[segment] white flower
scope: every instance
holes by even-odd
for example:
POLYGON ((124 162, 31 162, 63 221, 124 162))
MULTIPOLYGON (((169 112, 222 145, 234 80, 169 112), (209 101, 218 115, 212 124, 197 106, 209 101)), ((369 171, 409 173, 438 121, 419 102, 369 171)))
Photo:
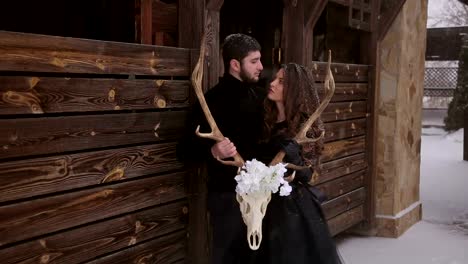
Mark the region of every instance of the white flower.
POLYGON ((256 192, 265 192, 269 191, 273 193, 280 191, 280 195, 283 196, 289 195, 292 189, 290 185, 283 178, 285 172, 287 171, 286 164, 282 163, 272 166, 267 166, 263 163, 254 159, 250 161, 247 161, 238 175, 236 175, 235 180, 237 181, 236 192, 241 195, 256 192))

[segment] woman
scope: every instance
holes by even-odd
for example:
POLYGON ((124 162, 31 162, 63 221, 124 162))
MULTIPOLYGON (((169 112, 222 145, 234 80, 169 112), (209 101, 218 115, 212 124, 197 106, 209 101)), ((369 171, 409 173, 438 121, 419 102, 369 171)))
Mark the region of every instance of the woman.
MULTIPOLYGON (((271 83, 265 103, 265 136, 268 140, 266 153, 270 154, 262 158, 264 163, 270 163, 272 156, 282 149, 286 152, 284 162, 292 163, 298 165, 309 165, 311 169, 307 168, 297 172, 291 184, 294 189, 289 196, 273 195, 267 210, 264 222, 264 242, 262 242, 262 253, 269 264, 303 264, 307 263, 322 264, 336 264, 341 262, 321 209, 318 192, 308 185, 314 169, 319 169, 319 158, 323 145, 323 140, 308 144, 303 156, 302 147, 292 139, 298 132, 302 124, 316 109, 320 103, 312 74, 305 67, 292 63, 283 66, 277 73, 276 77, 271 83)), ((312 126, 307 136, 319 137, 324 129, 320 117, 312 126)))

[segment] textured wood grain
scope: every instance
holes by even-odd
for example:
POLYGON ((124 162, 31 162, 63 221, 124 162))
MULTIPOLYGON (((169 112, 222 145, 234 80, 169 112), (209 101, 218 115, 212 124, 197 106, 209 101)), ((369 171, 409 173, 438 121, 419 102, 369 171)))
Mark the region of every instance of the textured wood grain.
POLYGON ((187 204, 184 202, 178 202, 159 207, 151 208, 144 211, 89 225, 34 240, 4 249, 0 250, 0 256, 2 256, 2 264, 6 264, 21 263, 26 264, 41 263, 47 258, 47 263, 61 263, 66 264, 81 263, 107 253, 117 251, 136 244, 140 244, 144 241, 182 229, 186 226, 186 220, 187 204))
POLYGON ((316 177, 312 177, 311 182, 313 184, 317 184, 334 179, 338 178, 345 175, 361 170, 365 169, 367 166, 367 162, 364 153, 358 154, 339 159, 328 162, 322 163, 321 169, 321 173, 316 177))
POLYGON ((87 263, 92 264, 129 264, 127 263, 144 264, 148 263, 155 264, 172 264, 185 263, 184 259, 186 256, 186 234, 185 231, 177 232, 170 235, 155 239, 145 243, 98 259, 87 263))
POLYGON ((337 122, 325 123, 325 135, 324 139, 326 142, 344 139, 347 138, 365 135, 366 131, 366 119, 353 119, 355 120, 341 121, 337 122))
POLYGON ((68 78, 33 77, 10 77, 0 76, 0 115, 25 114, 31 114, 73 112, 98 111, 131 110, 165 108, 180 108, 189 106, 189 89, 191 89, 189 81, 161 80, 136 80, 114 79, 68 78))
POLYGON ((361 205, 359 206, 354 208, 327 221, 332 235, 335 235, 359 223, 364 220, 364 207, 365 206, 361 205))
POLYGON ((366 171, 359 171, 354 173, 340 177, 331 181, 317 185, 316 186, 317 188, 327 195, 328 199, 333 199, 339 196, 359 188, 364 186, 364 179, 366 176, 366 171))
POLYGON ((361 118, 365 118, 367 115, 367 106, 365 101, 351 101, 349 102, 345 102, 333 103, 333 102, 329 104, 322 114, 321 117, 324 122, 338 121, 343 120, 361 118))
POLYGON ((12 204, 0 207, 0 246, 76 226, 118 215, 183 198, 186 197, 184 179, 184 173, 179 173, 154 177, 95 188, 19 203, 12 204))
POLYGON ((0 71, 17 71, 40 72, 67 73, 112 74, 168 76, 190 76, 190 50, 177 48, 134 44, 93 40, 70 38, 23 33, 0 31, 0 71))
MULTIPOLYGON (((331 102, 349 101, 366 100, 368 96, 368 83, 336 83, 336 86, 334 94, 331 100, 331 102)), ((323 87, 322 89, 323 84, 318 82, 318 90, 320 98, 324 97, 323 87)))
POLYGON ((322 206, 325 215, 328 220, 355 207, 359 205, 364 204, 365 200, 366 192, 365 188, 360 188, 331 200, 324 203, 322 206))
POLYGON ((134 147, 57 156, 0 163, 0 202, 26 198, 78 188, 87 187, 104 183, 174 170, 181 170, 184 166, 176 159, 176 143, 163 144, 134 147))
MULTIPOLYGON (((336 63, 332 63, 331 68, 332 72, 334 76, 335 82, 339 83, 340 82, 358 82, 367 83, 369 77, 368 74, 369 70, 369 66, 365 65, 352 64, 336 63)), ((326 68, 327 62, 316 62, 315 60, 310 68, 314 75, 316 81, 324 81, 326 73, 326 68)), ((332 54, 332 60, 333 58, 333 52, 332 54)))
POLYGON ((323 150, 321 157, 321 161, 324 162, 330 161, 336 159, 355 154, 365 152, 366 143, 365 140, 365 136, 358 136, 360 137, 355 137, 343 140, 326 143, 323 150))
POLYGON ((172 112, 158 112, 79 116, 75 116, 40 118, 0 119, 0 159, 5 158, 44 154, 50 154, 63 152, 123 145, 127 144, 148 143, 164 140, 174 140, 179 138, 183 132, 186 114, 183 110, 172 112))

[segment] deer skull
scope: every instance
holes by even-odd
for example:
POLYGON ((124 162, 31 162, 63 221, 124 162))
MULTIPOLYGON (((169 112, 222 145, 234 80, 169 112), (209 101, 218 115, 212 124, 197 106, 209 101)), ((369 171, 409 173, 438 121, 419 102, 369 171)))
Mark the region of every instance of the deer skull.
POLYGON ((260 246, 262 239, 262 221, 264 217, 266 212, 267 206, 271 199, 271 192, 269 191, 267 192, 258 192, 247 194, 239 195, 239 193, 236 197, 240 205, 240 209, 242 214, 243 220, 247 227, 247 238, 249 245, 252 250, 257 250, 260 246))

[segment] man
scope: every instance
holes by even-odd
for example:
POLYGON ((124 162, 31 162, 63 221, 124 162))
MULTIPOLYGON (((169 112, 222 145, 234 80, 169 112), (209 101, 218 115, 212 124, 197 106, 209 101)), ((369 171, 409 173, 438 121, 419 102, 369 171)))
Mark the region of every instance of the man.
POLYGON ((189 137, 183 144, 183 149, 179 153, 183 159, 198 162, 206 162, 208 177, 208 207, 213 234, 212 239, 212 264, 251 264, 253 251, 249 249, 246 238, 246 227, 243 222, 235 192, 236 182, 234 178, 237 173, 237 168, 221 164, 216 158, 225 159, 232 157, 238 152, 246 161, 256 157, 257 145, 261 138, 263 123, 263 101, 265 97, 265 91, 255 85, 263 69, 261 61, 261 48, 258 42, 252 37, 241 34, 232 34, 225 38, 222 51, 225 73, 220 82, 205 94, 206 101, 217 124, 226 139, 218 143, 208 139, 197 138, 194 133, 196 126, 201 125, 200 132, 211 132, 199 105, 194 108, 192 122, 188 128, 189 137))

